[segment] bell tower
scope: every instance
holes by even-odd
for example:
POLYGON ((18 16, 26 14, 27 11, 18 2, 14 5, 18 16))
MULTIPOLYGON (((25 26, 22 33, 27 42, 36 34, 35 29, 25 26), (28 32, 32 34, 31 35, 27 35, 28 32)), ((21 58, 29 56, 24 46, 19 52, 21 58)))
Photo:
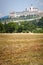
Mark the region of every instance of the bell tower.
POLYGON ((33 5, 31 3, 30 11, 33 11, 33 5))

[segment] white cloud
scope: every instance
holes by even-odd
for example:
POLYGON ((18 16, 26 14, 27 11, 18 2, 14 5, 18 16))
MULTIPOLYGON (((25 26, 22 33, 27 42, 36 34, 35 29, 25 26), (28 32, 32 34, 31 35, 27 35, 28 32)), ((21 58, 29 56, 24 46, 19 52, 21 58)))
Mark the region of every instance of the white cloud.
POLYGON ((0 17, 2 17, 2 15, 4 14, 0 13, 0 17))

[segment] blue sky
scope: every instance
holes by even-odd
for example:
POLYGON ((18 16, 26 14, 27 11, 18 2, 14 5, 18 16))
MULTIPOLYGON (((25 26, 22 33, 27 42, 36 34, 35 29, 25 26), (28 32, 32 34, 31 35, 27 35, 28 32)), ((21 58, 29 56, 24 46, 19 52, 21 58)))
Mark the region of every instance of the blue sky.
POLYGON ((30 7, 32 3, 33 5, 33 6, 40 9, 41 10, 43 10, 43 0, 0 0, 0 16, 6 15, 10 13, 8 12, 15 11, 23 11, 26 7, 30 7))

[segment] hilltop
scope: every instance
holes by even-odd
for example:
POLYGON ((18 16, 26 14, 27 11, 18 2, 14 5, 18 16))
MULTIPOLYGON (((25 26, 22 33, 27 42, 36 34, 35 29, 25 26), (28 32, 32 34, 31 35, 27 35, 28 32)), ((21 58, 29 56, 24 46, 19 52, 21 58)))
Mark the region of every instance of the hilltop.
POLYGON ((29 8, 25 8, 25 10, 20 12, 17 12, 13 11, 9 13, 9 14, 5 16, 0 18, 1 23, 3 20, 4 22, 7 21, 8 22, 9 20, 9 22, 13 21, 13 22, 22 20, 26 20, 29 19, 27 20, 32 19, 38 18, 43 16, 43 11, 39 10, 39 9, 32 6, 29 8))

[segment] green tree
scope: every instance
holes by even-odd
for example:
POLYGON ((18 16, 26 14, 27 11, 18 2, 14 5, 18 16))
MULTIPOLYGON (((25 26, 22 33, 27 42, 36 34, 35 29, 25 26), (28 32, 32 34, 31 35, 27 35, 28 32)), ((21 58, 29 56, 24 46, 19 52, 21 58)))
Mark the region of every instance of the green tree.
POLYGON ((3 33, 4 31, 4 26, 0 21, 0 33, 3 33))
POLYGON ((11 22, 7 24, 6 32, 11 33, 15 31, 15 25, 12 21, 12 24, 11 22))
POLYGON ((38 28, 39 27, 43 28, 43 17, 39 20, 38 24, 38 28))

